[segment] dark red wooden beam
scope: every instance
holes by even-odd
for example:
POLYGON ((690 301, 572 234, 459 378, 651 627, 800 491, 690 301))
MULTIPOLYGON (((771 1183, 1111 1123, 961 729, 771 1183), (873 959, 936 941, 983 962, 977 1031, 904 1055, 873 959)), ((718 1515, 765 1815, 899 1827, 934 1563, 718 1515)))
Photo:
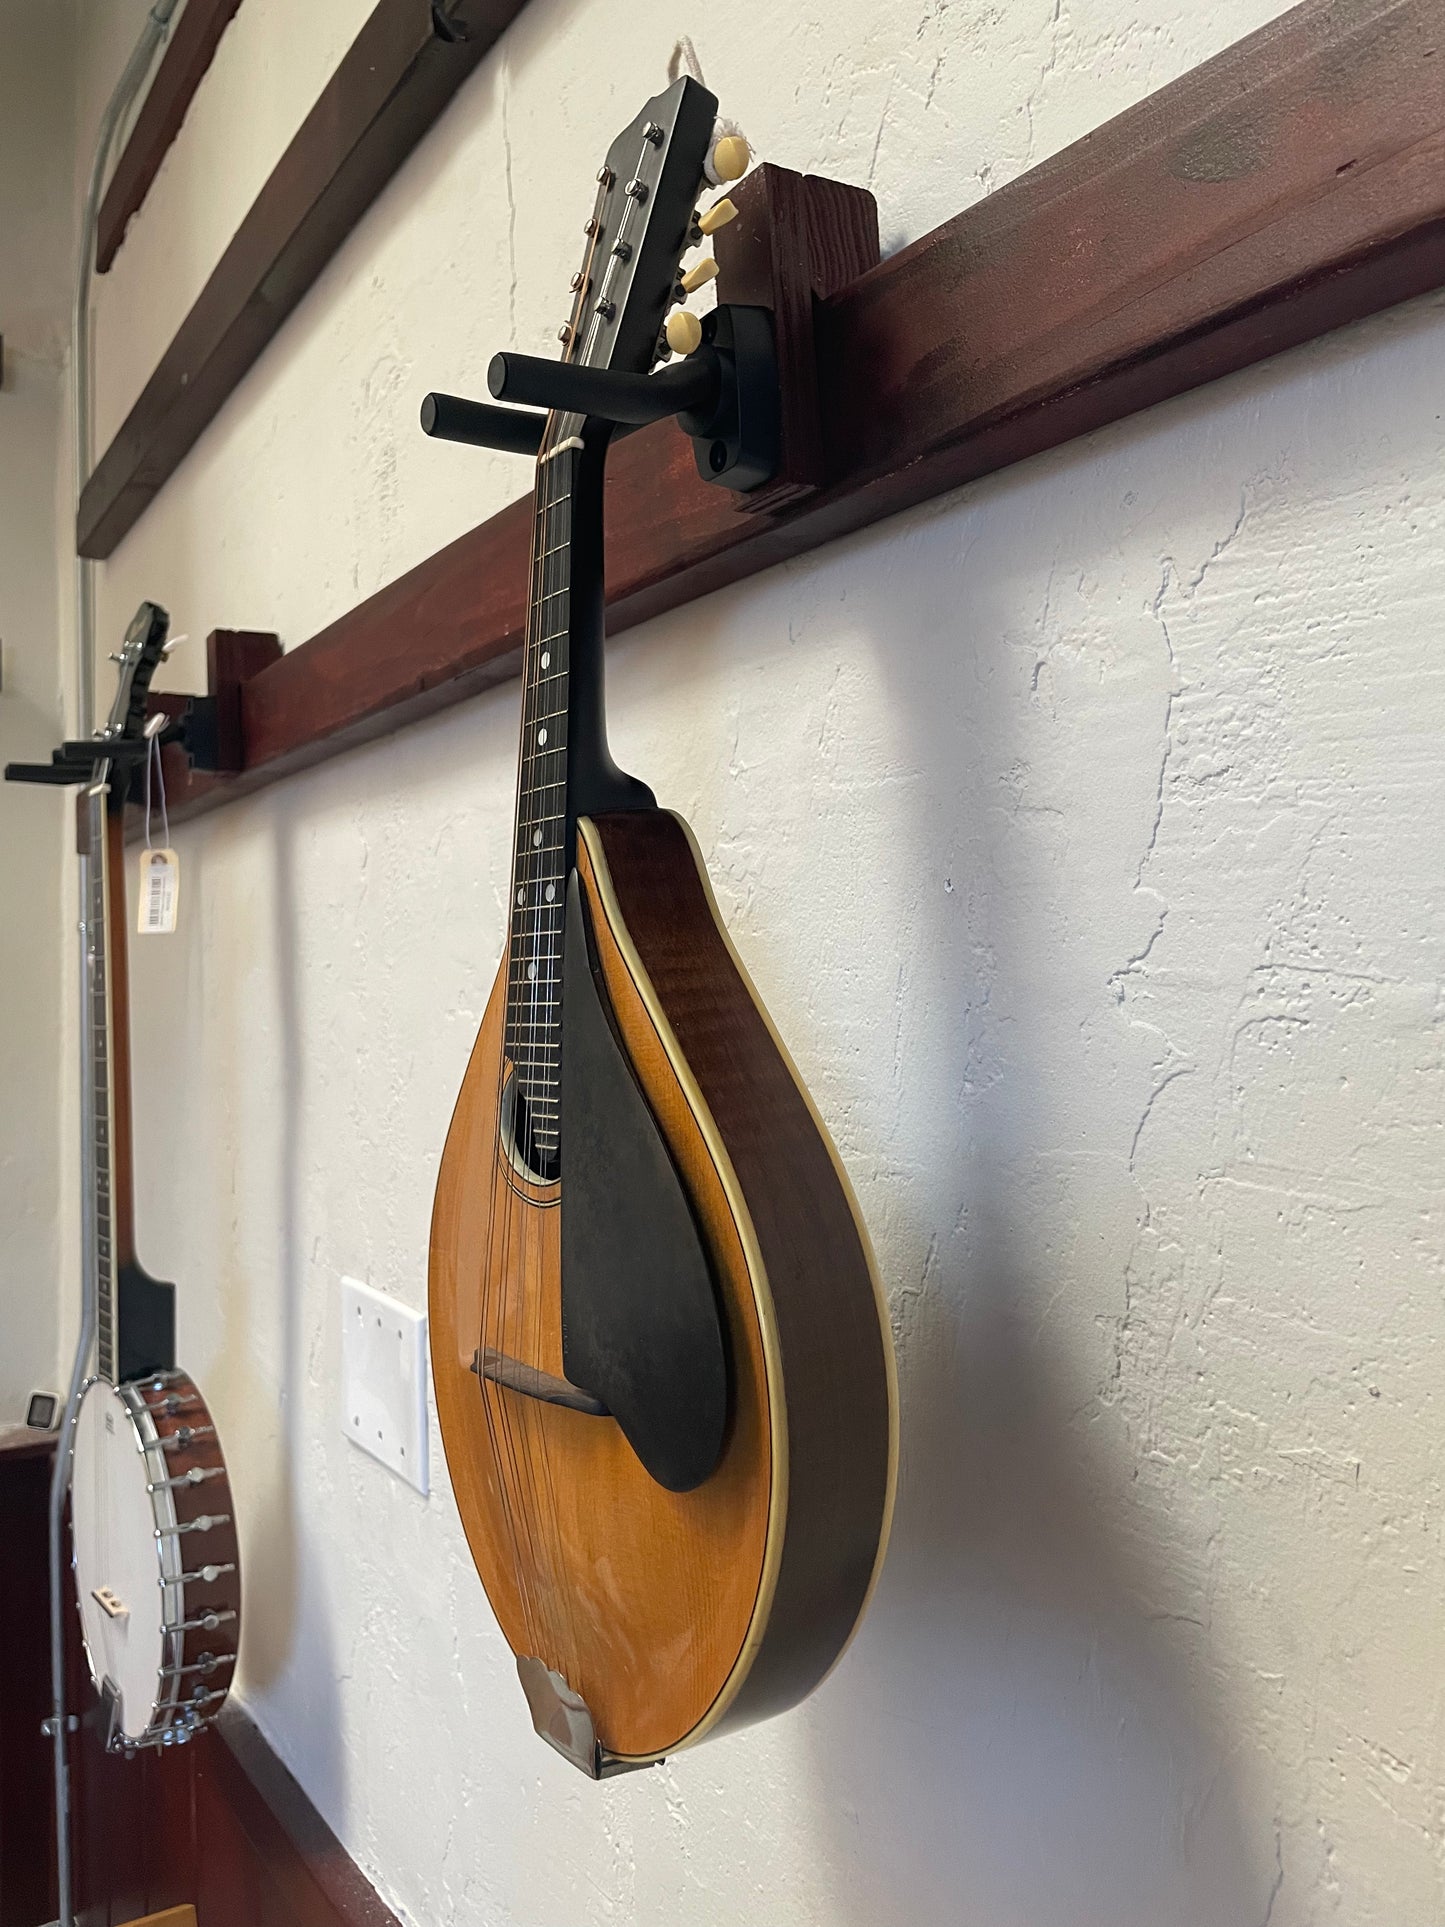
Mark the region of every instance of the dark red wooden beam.
POLYGON ((77 520, 77 552, 97 560, 109 556, 177 467, 349 233, 526 0, 446 0, 434 10, 429 0, 380 0, 252 205, 160 362, 82 491, 77 520))
POLYGON ((143 203, 167 153, 178 134, 192 100, 213 59, 222 36, 241 5, 241 0, 187 0, 168 42, 101 203, 97 226, 96 272, 107 273, 120 247, 129 222, 143 203))
MULTIPOLYGON (((1445 282, 1445 12, 1437 0, 1310 0, 821 302, 815 319, 827 471, 820 491, 768 517, 697 479, 689 445, 671 423, 638 432, 614 449, 608 488, 609 629, 614 632, 955 487, 1445 282)), ((203 808, 441 708, 514 673, 523 626, 530 514, 518 501, 400 578, 242 687, 246 773, 194 802, 203 808)))

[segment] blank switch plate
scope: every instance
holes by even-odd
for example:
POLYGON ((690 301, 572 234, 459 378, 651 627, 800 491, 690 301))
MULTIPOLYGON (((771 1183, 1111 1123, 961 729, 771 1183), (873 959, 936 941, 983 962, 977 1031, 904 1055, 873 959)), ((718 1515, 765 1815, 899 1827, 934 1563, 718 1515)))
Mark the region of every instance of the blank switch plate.
POLYGON ((344 1277, 341 1282, 343 1426, 346 1435, 425 1496, 428 1492, 427 1356, 427 1318, 366 1285, 344 1277))

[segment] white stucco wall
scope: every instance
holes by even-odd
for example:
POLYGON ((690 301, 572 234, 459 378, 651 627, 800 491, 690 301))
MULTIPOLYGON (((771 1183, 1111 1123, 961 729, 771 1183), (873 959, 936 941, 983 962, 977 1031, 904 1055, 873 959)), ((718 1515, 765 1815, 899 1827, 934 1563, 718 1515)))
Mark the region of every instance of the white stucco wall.
MULTIPOLYGON (((0 761, 47 761, 62 728, 61 455, 64 375, 71 289, 70 160, 74 136, 70 42, 75 21, 68 3, 43 11, 20 0, 0 0, 0 330, 4 340, 4 378, 0 388, 0 761)), ((69 920, 62 910, 62 856, 74 822, 55 791, 11 789, 4 795, 0 843, 0 1024, 0 1423, 23 1417, 28 1391, 57 1384, 57 1320, 62 1275, 61 1170, 68 1148, 62 1136, 74 1074, 68 1044, 69 920)))
MULTIPOLYGON (((1441 665, 1445 303, 1426 299, 623 636, 609 657, 614 748, 696 826, 733 933, 849 1162, 892 1297, 904 1399, 903 1474, 894 1547, 870 1621, 836 1677, 799 1713, 625 1781, 590 1787, 538 1743, 466 1553, 442 1469, 424 1502, 340 1436, 336 1291, 343 1271, 422 1303, 430 1197, 447 1117, 501 948, 517 693, 509 688, 182 830, 183 933, 137 946, 134 976, 142 1256, 181 1285, 182 1354, 213 1400, 236 1480, 249 1588, 241 1696, 403 1917, 422 1924, 855 1927, 1432 1927, 1442 1916, 1441 1178, 1441 665)), ((292 644, 525 486, 515 462, 427 445, 413 425, 426 388, 476 389, 496 346, 542 348, 557 317, 596 160, 689 32, 711 83, 766 156, 873 184, 891 247, 1283 9, 1269 1, 1026 0, 1026 4, 711 8, 534 0, 102 574, 102 639, 152 594, 188 629, 273 626, 292 644)), ((226 131, 240 176, 260 178, 363 8, 247 0, 102 300, 103 412, 122 413, 237 210, 200 189, 226 131), (246 130, 267 60, 309 79, 246 130)))

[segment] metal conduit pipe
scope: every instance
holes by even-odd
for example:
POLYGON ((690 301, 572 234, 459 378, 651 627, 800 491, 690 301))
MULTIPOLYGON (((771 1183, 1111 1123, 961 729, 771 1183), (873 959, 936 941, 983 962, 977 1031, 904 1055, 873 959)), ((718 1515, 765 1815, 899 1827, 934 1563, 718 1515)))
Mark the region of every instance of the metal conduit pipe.
MULTIPOLYGON (((90 1022, 91 933, 89 927, 90 859, 82 854, 79 860, 79 1008, 82 1057, 81 1098, 82 1291, 79 1330, 51 1480, 49 1500, 50 1631, 57 1867, 58 1927, 75 1927, 71 1859, 68 1743, 70 1723, 66 1702, 64 1618, 64 1528, 75 1420, 90 1361, 98 1316, 95 1240, 95 1138, 94 1093, 85 1048, 90 1022)), ((76 508, 92 465, 92 386, 90 300, 99 207, 117 138, 163 41, 180 0, 155 0, 102 117, 81 222, 71 346, 76 508)), ((76 740, 88 738, 94 730, 94 564, 76 556, 76 740)))

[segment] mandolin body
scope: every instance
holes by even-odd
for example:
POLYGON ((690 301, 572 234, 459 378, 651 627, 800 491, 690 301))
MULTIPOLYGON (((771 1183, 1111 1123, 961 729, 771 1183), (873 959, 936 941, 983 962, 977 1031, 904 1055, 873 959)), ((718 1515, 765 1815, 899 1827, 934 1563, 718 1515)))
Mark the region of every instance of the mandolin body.
MULTIPOLYGON (((839 1657, 864 1609, 884 1552, 896 1469, 896 1399, 889 1328, 866 1234, 837 1156, 722 927, 695 843, 679 817, 644 807, 579 820, 575 870, 597 996, 685 1199, 715 1295, 726 1366, 726 1405, 715 1462, 690 1490, 672 1490, 649 1472, 615 1418, 533 1397, 481 1370, 482 1356, 500 1355, 565 1385, 562 1196, 568 1181, 565 1133, 560 1178, 548 1183, 519 1168, 505 1147, 504 961, 463 1082, 438 1174, 430 1247, 431 1340, 437 1400, 451 1479, 472 1554, 504 1634, 520 1662, 537 1661, 583 1704, 604 1770, 652 1762, 711 1733, 770 1715, 803 1699, 839 1657)), ((649 1199, 624 1199, 644 1251, 649 1199)))

